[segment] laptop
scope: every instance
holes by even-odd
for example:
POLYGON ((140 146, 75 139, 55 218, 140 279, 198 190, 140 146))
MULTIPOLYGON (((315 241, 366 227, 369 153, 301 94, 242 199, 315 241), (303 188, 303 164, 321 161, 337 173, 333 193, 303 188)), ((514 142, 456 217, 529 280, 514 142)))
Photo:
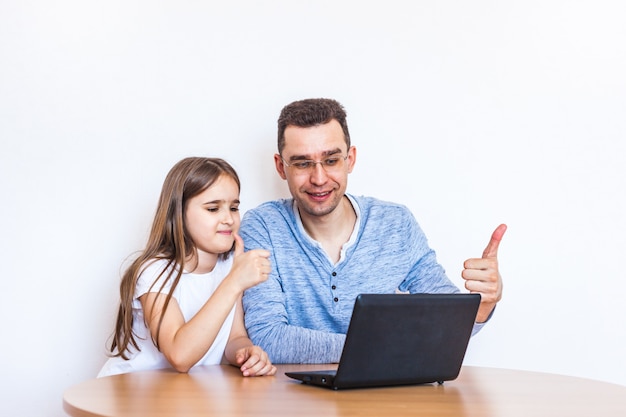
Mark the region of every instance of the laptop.
POLYGON ((307 384, 339 389, 437 383, 456 379, 460 371, 472 331, 480 301, 480 294, 458 293, 454 294, 361 294, 357 296, 339 364, 336 370, 285 372, 287 376, 307 384))

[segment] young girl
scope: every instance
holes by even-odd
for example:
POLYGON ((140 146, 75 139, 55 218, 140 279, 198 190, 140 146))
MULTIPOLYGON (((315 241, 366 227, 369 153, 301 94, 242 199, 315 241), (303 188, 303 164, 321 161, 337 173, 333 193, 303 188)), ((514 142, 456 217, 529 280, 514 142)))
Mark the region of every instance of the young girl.
POLYGON ((244 290, 266 280, 270 270, 269 251, 262 250, 243 251, 243 242, 237 233, 240 225, 239 202, 240 182, 235 170, 222 159, 193 157, 181 160, 171 169, 165 180, 146 247, 125 272, 120 285, 121 299, 114 336, 110 348, 112 355, 99 373, 98 377, 147 369, 173 368, 180 372, 186 372, 195 365, 228 363, 239 366, 243 376, 273 375, 276 371, 265 352, 249 340, 244 326, 241 297, 244 290))

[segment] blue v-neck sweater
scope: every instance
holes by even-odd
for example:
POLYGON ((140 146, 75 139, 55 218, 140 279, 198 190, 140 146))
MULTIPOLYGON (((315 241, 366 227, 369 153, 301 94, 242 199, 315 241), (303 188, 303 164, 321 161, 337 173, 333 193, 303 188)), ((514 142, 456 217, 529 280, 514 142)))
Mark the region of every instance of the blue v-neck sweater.
MULTIPOLYGON (((399 291, 414 293, 454 293, 460 291, 448 278, 413 215, 405 206, 368 197, 349 196, 358 216, 351 242, 344 246, 344 253, 339 263, 333 264, 320 245, 305 232, 292 199, 270 201, 245 213, 240 230, 246 249, 264 248, 271 251, 272 272, 267 281, 247 290, 243 298, 246 326, 251 340, 267 352, 274 363, 330 363, 339 361, 356 296, 361 293, 393 293, 399 291)), ((478 331, 481 325, 477 324, 474 330, 478 331)))

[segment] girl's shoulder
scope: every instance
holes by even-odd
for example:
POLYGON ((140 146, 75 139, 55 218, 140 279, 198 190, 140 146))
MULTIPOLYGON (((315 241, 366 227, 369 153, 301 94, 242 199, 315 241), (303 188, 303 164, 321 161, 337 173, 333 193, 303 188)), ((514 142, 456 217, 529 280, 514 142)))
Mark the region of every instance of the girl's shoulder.
POLYGON ((161 292, 168 293, 171 286, 171 280, 167 278, 173 273, 174 266, 166 259, 152 259, 145 262, 142 266, 137 280, 136 287, 135 296, 138 297, 148 292, 161 292))
POLYGON ((161 274, 165 271, 169 272, 173 268, 170 260, 161 258, 154 258, 149 260, 148 260, 141 266, 139 274, 140 276, 151 277, 156 277, 161 274))

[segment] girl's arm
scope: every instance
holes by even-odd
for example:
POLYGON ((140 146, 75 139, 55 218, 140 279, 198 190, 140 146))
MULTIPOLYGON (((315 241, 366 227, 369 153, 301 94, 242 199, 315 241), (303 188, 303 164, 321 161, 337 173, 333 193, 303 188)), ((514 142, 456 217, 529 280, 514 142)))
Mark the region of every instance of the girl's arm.
MULTIPOLYGON (((241 296, 244 290, 266 280, 268 274, 271 269, 268 258, 270 252, 263 250, 254 250, 243 253, 243 243, 240 237, 236 236, 235 250, 233 264, 231 270, 204 305, 193 318, 186 322, 177 302, 173 297, 165 312, 158 337, 160 350, 172 366, 179 372, 186 372, 202 358, 210 348, 226 318, 236 303, 240 303, 241 296)), ((139 298, 142 304, 145 320, 153 338, 156 338, 160 319, 165 303, 166 295, 159 293, 146 293, 139 298)))
MULTIPOLYGON (((166 358, 173 368, 180 372, 186 372, 204 356, 215 340, 220 329, 239 297, 239 291, 224 280, 195 316, 186 323, 176 298, 171 298, 163 319, 158 339, 160 351, 166 358)), ((166 294, 149 292, 139 298, 142 304, 145 320, 153 338, 157 337, 159 322, 166 298, 166 294)))
POLYGON ((240 298, 237 303, 233 324, 225 351, 225 356, 229 363, 235 365, 239 365, 243 376, 251 376, 274 375, 277 367, 273 366, 266 352, 258 346, 253 345, 246 332, 243 317, 243 310, 240 298))

